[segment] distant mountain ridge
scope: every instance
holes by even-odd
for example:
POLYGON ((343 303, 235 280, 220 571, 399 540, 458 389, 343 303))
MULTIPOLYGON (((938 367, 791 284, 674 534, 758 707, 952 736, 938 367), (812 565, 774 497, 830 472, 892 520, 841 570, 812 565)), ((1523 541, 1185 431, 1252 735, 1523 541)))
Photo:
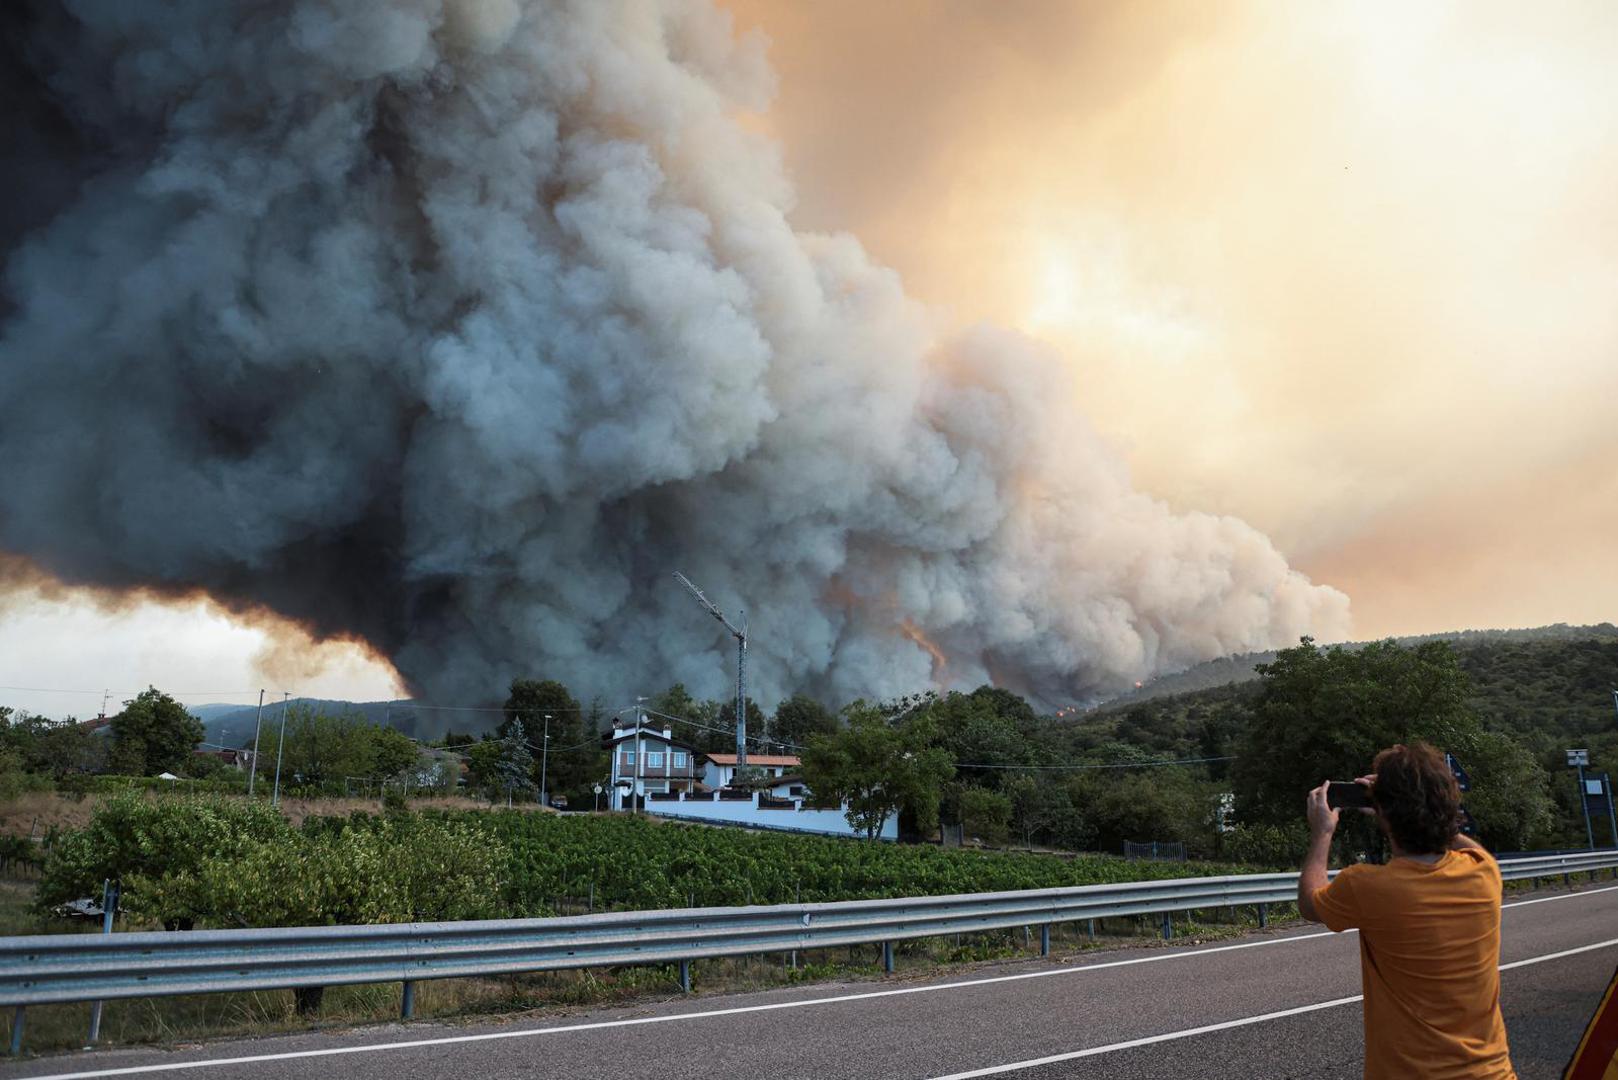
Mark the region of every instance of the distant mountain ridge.
MULTIPOLYGON (((415 738, 430 738, 442 733, 429 727, 423 731, 421 711, 409 700, 358 702, 300 697, 286 700, 286 708, 305 706, 330 715, 360 715, 368 722, 387 725, 415 738)), ((251 746, 258 718, 258 705, 213 704, 187 707, 188 711, 203 722, 206 742, 216 746, 239 748, 251 746)), ((280 723, 283 701, 266 701, 263 710, 263 725, 271 730, 280 723)))
MULTIPOLYGON (((497 711, 446 710, 431 706, 419 706, 408 699, 362 702, 297 697, 287 702, 288 707, 302 705, 336 715, 359 714, 372 723, 387 724, 414 738, 438 738, 451 728, 476 733, 494 728, 500 720, 497 711)), ((1275 650, 1214 659, 1175 674, 1163 676, 1127 694, 1105 701, 1090 711, 1090 715, 1124 709, 1157 698, 1183 695, 1248 682, 1256 678, 1255 666, 1275 660, 1275 650)), ((1395 638, 1402 645, 1411 645, 1438 640, 1450 641, 1460 650, 1514 643, 1598 641, 1618 641, 1618 627, 1611 623, 1578 626, 1560 623, 1542 627, 1498 630, 1469 630, 1395 638)), ((219 746, 240 747, 252 744, 257 705, 207 704, 187 708, 204 723, 206 742, 219 746)), ((263 723, 268 726, 279 723, 282 701, 265 701, 263 723)), ((1345 643, 1344 648, 1360 648, 1370 642, 1345 643)))
MULTIPOLYGON (((1157 678, 1136 690, 1101 703, 1097 709, 1108 711, 1161 697, 1183 694, 1257 679, 1256 666, 1274 661, 1276 650, 1215 659, 1199 664, 1182 672, 1157 678)), ((1618 640, 1618 626, 1604 622, 1590 625, 1552 624, 1544 627, 1495 630, 1468 630, 1393 638, 1401 645, 1410 646, 1432 641, 1449 641, 1460 649, 1492 644, 1550 641, 1618 640)), ((1344 643, 1343 648, 1356 649, 1372 642, 1344 643)))

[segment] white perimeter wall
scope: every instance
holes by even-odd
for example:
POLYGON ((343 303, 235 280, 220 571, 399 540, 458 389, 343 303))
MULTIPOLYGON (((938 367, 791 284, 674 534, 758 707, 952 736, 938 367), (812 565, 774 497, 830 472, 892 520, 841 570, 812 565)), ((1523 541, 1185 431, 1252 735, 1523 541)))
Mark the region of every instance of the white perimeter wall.
MULTIPOLYGON (((752 801, 734 800, 716 800, 710 795, 683 796, 678 801, 647 799, 644 806, 647 813, 688 820, 741 825, 840 836, 864 836, 852 828, 841 810, 792 809, 771 809, 758 807, 758 797, 755 793, 752 801)), ((890 816, 883 826, 878 838, 886 840, 897 840, 897 816, 890 816)))

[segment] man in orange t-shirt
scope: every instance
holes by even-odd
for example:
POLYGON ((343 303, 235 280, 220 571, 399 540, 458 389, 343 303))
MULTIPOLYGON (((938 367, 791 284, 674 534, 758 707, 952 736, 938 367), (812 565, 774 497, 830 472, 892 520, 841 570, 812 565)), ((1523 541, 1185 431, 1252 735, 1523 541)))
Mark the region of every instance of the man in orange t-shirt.
POLYGON ((1497 864, 1481 846, 1458 832, 1460 801, 1455 779, 1441 756, 1430 745, 1397 745, 1377 755, 1371 775, 1358 779, 1368 789, 1379 825, 1388 838, 1393 856, 1386 865, 1356 864, 1343 869, 1328 886, 1327 859, 1339 812, 1328 805, 1326 783, 1308 794, 1311 845, 1299 880, 1299 908, 1304 917, 1336 931, 1359 929, 1364 1008, 1365 1080, 1515 1080, 1499 1005, 1499 958, 1502 881, 1497 864))

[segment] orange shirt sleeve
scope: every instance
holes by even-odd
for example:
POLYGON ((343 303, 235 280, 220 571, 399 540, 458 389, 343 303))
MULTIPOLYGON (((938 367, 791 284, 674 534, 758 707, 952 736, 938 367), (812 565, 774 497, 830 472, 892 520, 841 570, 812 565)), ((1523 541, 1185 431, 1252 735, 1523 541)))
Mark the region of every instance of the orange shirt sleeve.
POLYGON ((1356 879, 1362 871, 1359 865, 1344 868, 1330 884, 1312 893, 1312 900, 1321 922, 1334 932, 1361 927, 1363 915, 1360 898, 1356 888, 1356 879))

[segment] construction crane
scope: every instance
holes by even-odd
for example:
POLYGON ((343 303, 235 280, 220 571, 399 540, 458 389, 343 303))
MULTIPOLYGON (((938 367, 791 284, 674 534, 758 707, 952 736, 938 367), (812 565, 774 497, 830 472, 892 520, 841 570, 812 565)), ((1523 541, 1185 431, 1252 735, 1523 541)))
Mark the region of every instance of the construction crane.
POLYGON ((680 572, 675 570, 674 576, 685 588, 693 594, 705 610, 723 626, 737 640, 738 649, 736 705, 736 752, 738 769, 746 764, 746 722, 745 667, 747 644, 747 624, 745 611, 740 612, 741 629, 734 626, 720 610, 704 595, 702 591, 680 572))

